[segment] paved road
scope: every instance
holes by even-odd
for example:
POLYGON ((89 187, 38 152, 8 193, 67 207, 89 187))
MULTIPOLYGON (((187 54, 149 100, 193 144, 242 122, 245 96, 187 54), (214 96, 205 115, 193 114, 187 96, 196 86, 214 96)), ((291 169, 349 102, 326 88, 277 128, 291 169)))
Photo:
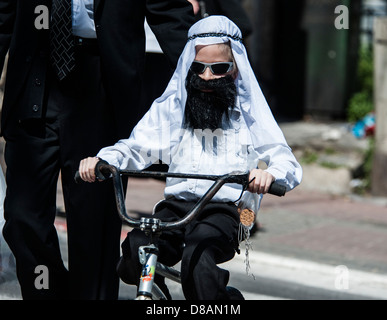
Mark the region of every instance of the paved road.
MULTIPOLYGON (((239 288, 247 300, 276 300, 280 299, 307 300, 350 300, 387 299, 387 275, 371 273, 348 268, 341 265, 335 266, 260 252, 253 251, 248 255, 253 275, 246 275, 245 270, 244 254, 237 256, 234 260, 223 265, 223 267, 231 271, 230 285, 239 288)), ((14 275, 14 270, 9 270, 4 277, 5 282, 1 284, 0 299, 20 299, 20 290, 14 275)), ((121 282, 120 289, 120 299, 132 299, 135 295, 137 289, 133 286, 129 286, 121 282)), ((166 281, 174 300, 183 300, 184 297, 180 286, 170 281, 166 281)), ((60 230, 59 234, 62 250, 66 249, 66 233, 60 230)), ((61 228, 63 221, 58 220, 57 225, 61 228)))
MULTIPOLYGON (((252 272, 256 278, 246 275, 245 269, 243 245, 241 254, 224 266, 231 271, 230 285, 240 289, 248 300, 275 299, 387 299, 387 224, 387 208, 385 203, 373 199, 335 196, 313 192, 299 188, 280 198, 268 195, 263 200, 259 216, 263 229, 254 234, 252 238, 253 249, 250 253, 249 258, 252 272)), ((151 180, 133 180, 127 199, 127 206, 135 212, 150 212, 154 204, 162 197, 163 182, 151 180), (148 192, 145 197, 144 189, 148 192)), ((1 272, 2 281, 0 285, 0 299, 21 299, 17 283, 12 272, 1 272)), ((65 261, 66 259, 66 224, 63 218, 58 217, 56 224, 65 261)), ((120 299, 131 299, 135 293, 135 288, 121 283, 120 299)), ((169 284, 173 299, 183 299, 181 289, 173 284, 169 284)))

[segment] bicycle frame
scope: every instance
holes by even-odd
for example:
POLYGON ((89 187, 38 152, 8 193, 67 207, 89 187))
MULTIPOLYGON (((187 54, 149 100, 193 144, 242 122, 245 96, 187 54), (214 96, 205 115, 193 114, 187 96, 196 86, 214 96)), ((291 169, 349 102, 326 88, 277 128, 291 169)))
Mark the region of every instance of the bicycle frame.
MULTIPOLYGON (((145 300, 155 298, 163 300, 167 299, 163 293, 154 282, 154 278, 156 273, 175 282, 181 283, 180 272, 175 269, 162 264, 158 262, 158 255, 157 240, 162 230, 166 230, 182 228, 191 222, 201 211, 225 183, 238 183, 244 185, 248 182, 248 172, 227 174, 223 176, 199 175, 157 172, 135 171, 120 171, 113 167, 107 167, 112 174, 115 191, 117 207, 120 217, 132 227, 142 229, 150 238, 150 245, 140 247, 138 252, 140 262, 142 265, 142 270, 139 283, 136 300, 145 300), (120 174, 135 177, 164 177, 187 178, 214 180, 214 184, 210 188, 185 217, 175 222, 170 222, 166 223, 154 218, 143 218, 139 221, 136 221, 126 214, 125 201, 123 195, 123 189, 120 174)), ((102 171, 104 167, 99 168, 102 171)))
MULTIPOLYGON (((139 247, 139 259, 142 266, 142 270, 136 300, 145 300, 154 298, 166 300, 167 299, 163 293, 154 282, 154 278, 156 273, 175 282, 181 283, 180 272, 174 268, 164 265, 157 261, 159 251, 157 245, 158 239, 162 231, 167 230, 183 228, 199 215, 206 204, 208 204, 223 185, 227 183, 236 183, 242 185, 245 189, 249 183, 249 172, 234 172, 220 176, 216 175, 187 174, 179 173, 126 170, 121 170, 101 160, 96 167, 96 175, 100 180, 104 180, 111 176, 113 183, 118 213, 122 220, 126 222, 130 227, 142 230, 150 239, 150 245, 139 247), (159 219, 150 217, 143 217, 139 220, 134 219, 127 214, 126 210, 124 193, 121 176, 141 177, 164 178, 169 177, 178 178, 214 180, 213 184, 208 190, 197 202, 184 218, 172 222, 164 222, 159 219)), ((277 184, 273 184, 268 192, 282 197, 285 193, 286 187, 277 184)), ((75 177, 76 182, 80 180, 78 171, 75 177)))

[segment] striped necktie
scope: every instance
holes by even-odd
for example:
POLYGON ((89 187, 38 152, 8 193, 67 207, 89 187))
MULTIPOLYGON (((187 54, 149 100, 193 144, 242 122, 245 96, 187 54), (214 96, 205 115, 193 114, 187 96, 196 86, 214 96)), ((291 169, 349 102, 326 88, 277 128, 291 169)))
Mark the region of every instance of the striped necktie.
POLYGON ((54 69, 58 76, 59 80, 63 79, 75 68, 75 61, 74 42, 72 30, 72 7, 71 0, 53 0, 50 33, 50 39, 51 61, 54 69))

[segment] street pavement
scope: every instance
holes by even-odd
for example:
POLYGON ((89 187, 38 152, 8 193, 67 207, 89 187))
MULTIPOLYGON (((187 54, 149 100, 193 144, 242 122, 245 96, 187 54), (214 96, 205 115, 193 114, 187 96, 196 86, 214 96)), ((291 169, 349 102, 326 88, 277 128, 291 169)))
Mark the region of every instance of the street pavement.
MULTIPOLYGON (((223 266, 231 271, 230 285, 237 286, 248 299, 258 300, 287 299, 387 299, 387 212, 387 207, 383 202, 351 196, 335 196, 318 192, 305 191, 301 188, 289 192, 286 196, 281 198, 270 195, 264 197, 258 217, 261 228, 251 236, 252 249, 249 253, 250 271, 253 275, 247 275, 245 269, 245 245, 241 243, 241 254, 223 266)), ((132 179, 127 197, 127 207, 133 213, 151 213, 152 206, 162 193, 163 182, 149 179, 145 180, 132 179), (147 190, 148 203, 140 206, 139 195, 145 196, 147 190)), ((0 299, 20 299, 17 282, 8 269, 8 274, 2 274, 4 282, 0 284, 0 299)), ((66 225, 64 217, 57 217, 56 225, 62 246, 63 256, 66 261, 66 225)), ((120 299, 132 299, 135 293, 135 288, 121 283, 120 299)), ((170 284, 172 294, 175 299, 183 299, 180 287, 170 284)), ((124 226, 122 234, 122 240, 129 228, 124 226)))
MULTIPOLYGON (((261 228, 252 235, 252 249, 249 253, 250 275, 246 275, 245 258, 245 244, 241 244, 241 254, 236 256, 231 262, 226 263, 223 267, 231 271, 230 285, 238 287, 247 299, 257 300, 288 299, 343 299, 347 300, 358 299, 387 299, 387 206, 385 200, 352 196, 339 196, 304 189, 299 187, 280 198, 270 195, 264 196, 258 218, 261 228)), ((137 199, 144 188, 157 198, 162 191, 163 185, 158 181, 138 181, 137 187, 128 192, 127 206, 136 211, 135 202, 129 199, 137 199)), ((175 298, 182 299, 181 288, 171 285, 171 291, 175 298)), ((124 289, 121 296, 125 297, 124 289)))
MULTIPOLYGON (((328 192, 320 180, 313 184, 314 179, 313 170, 306 165, 304 179, 301 185, 283 197, 268 195, 264 196, 258 216, 260 227, 251 237, 252 248, 249 252, 250 271, 254 276, 246 274, 244 242, 241 246, 241 254, 223 266, 231 271, 230 285, 238 287, 243 293, 246 299, 255 300, 293 299, 297 300, 314 299, 318 300, 337 299, 387 299, 387 199, 355 195, 348 191, 328 192)), ((126 202, 127 208, 131 214, 150 213, 154 204, 163 197, 164 182, 151 179, 130 179, 126 202)), ((20 293, 11 267, 4 271, 5 259, 3 254, 3 271, 0 275, 0 299, 20 299, 20 293)), ((57 217, 56 224, 62 247, 64 259, 66 259, 66 225, 64 217, 57 217)), ((132 299, 136 289, 121 283, 120 299, 132 299)), ((176 299, 183 299, 180 287, 170 283, 171 295, 176 299)), ((60 184, 58 184, 58 211, 64 210, 60 184)), ((335 178, 336 172, 332 170, 324 177, 327 181, 335 178)), ((124 226, 122 235, 123 239, 129 227, 124 226)))

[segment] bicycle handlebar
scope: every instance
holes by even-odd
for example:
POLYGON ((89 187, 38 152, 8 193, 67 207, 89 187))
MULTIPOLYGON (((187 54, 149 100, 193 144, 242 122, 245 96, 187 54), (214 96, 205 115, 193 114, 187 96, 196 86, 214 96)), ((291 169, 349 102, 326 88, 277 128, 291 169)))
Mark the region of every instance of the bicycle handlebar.
MULTIPOLYGON (((122 219, 128 223, 131 227, 140 229, 151 228, 153 232, 160 230, 168 230, 182 228, 195 218, 197 215, 214 196, 225 183, 236 183, 241 185, 247 187, 249 183, 249 172, 233 172, 223 175, 213 175, 189 174, 162 172, 127 170, 119 170, 117 167, 110 165, 104 160, 100 160, 97 164, 95 170, 96 175, 99 180, 105 180, 112 177, 118 213, 122 219), (122 184, 121 175, 125 175, 135 177, 167 177, 193 179, 202 179, 216 181, 199 200, 196 204, 186 216, 176 221, 170 222, 163 222, 157 219, 149 218, 141 218, 141 220, 137 220, 127 215, 126 211, 123 187, 122 184)), ((269 193, 279 196, 284 196, 286 192, 286 187, 274 182, 269 189, 269 193)), ((77 170, 74 178, 77 183, 83 182, 77 170)))

